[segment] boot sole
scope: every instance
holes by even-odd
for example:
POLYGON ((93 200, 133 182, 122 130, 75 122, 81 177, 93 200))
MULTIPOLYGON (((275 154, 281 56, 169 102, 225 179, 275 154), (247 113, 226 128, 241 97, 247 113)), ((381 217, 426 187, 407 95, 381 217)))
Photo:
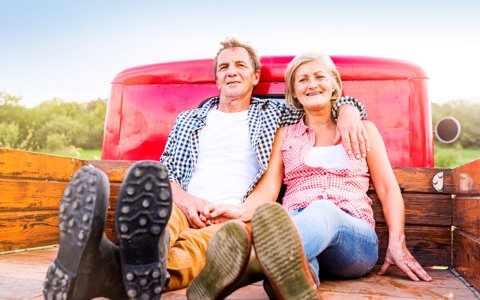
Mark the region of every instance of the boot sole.
POLYGON ((115 212, 115 230, 119 244, 122 267, 122 275, 127 294, 130 299, 159 299, 165 283, 165 279, 160 264, 158 244, 160 236, 166 227, 172 210, 172 201, 170 184, 166 168, 157 161, 140 161, 131 166, 121 186, 115 212))
POLYGON ((98 249, 104 230, 109 194, 109 184, 107 176, 98 169, 84 166, 74 174, 63 194, 59 209, 60 245, 56 260, 49 266, 44 283, 43 296, 47 299, 83 299, 82 294, 86 291, 77 291, 74 286, 78 274, 90 274, 97 267, 89 254, 98 249))
POLYGON ((304 253, 302 241, 294 224, 287 212, 278 204, 271 203, 259 207, 255 212, 252 221, 252 226, 253 242, 257 257, 278 298, 285 300, 303 300, 320 299, 317 289, 313 287, 312 280, 307 273, 308 271, 304 265, 304 253))
POLYGON ((245 228, 241 225, 234 222, 228 222, 220 228, 218 232, 213 236, 208 245, 206 256, 206 262, 205 266, 197 277, 188 286, 186 295, 188 299, 196 300, 205 299, 223 299, 227 296, 230 289, 242 276, 247 266, 250 255, 251 247, 251 240, 245 228))

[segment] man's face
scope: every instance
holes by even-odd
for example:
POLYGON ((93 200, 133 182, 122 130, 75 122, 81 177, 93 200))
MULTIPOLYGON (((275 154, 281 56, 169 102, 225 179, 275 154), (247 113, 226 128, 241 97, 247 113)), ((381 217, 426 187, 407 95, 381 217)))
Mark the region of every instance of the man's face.
POLYGON ((229 48, 222 51, 218 57, 217 62, 216 77, 217 75, 216 83, 221 92, 221 95, 227 99, 234 99, 247 97, 250 98, 254 87, 259 81, 260 73, 254 71, 248 52, 244 48, 239 47, 235 48, 229 48))

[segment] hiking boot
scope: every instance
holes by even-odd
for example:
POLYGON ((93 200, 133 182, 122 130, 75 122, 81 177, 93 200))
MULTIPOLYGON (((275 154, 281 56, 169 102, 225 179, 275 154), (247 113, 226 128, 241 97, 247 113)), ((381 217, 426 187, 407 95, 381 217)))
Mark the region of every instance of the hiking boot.
POLYGON ((119 245, 123 279, 128 297, 132 299, 160 299, 161 293, 167 281, 166 258, 168 246, 168 234, 164 232, 172 210, 172 199, 169 178, 166 168, 157 161, 139 161, 131 166, 121 186, 115 212, 115 230, 119 245))
POLYGON ((321 299, 317 284, 310 274, 308 262, 304 253, 302 242, 295 225, 286 211, 278 203, 268 203, 261 206, 256 210, 252 219, 252 231, 254 248, 261 266, 268 280, 277 299, 285 300, 308 299, 321 299))
POLYGON ((84 166, 75 173, 64 192, 61 201, 59 211, 60 243, 57 257, 48 269, 45 280, 43 292, 45 299, 90 299, 101 296, 114 297, 120 299, 125 296, 120 275, 120 268, 118 256, 118 250, 104 235, 104 231, 109 195, 109 185, 107 176, 99 169, 84 166))
POLYGON ((249 231, 244 223, 240 221, 231 221, 224 224, 209 242, 206 255, 206 261, 205 266, 200 273, 189 285, 187 289, 187 299, 197 300, 202 299, 223 299, 240 287, 244 286, 263 279, 263 273, 257 261, 255 269, 256 258, 251 261, 250 257, 255 255, 251 248, 251 236, 249 231))
MULTIPOLYGON (((268 279, 264 279, 266 280, 263 280, 263 286, 264 290, 268 296, 270 300, 278 300, 278 299, 275 294, 275 292, 271 284, 268 279)), ((315 270, 312 268, 310 264, 309 265, 309 270, 311 275, 315 282, 315 283, 318 287, 320 286, 320 282, 318 278, 318 275, 315 274, 315 270)))

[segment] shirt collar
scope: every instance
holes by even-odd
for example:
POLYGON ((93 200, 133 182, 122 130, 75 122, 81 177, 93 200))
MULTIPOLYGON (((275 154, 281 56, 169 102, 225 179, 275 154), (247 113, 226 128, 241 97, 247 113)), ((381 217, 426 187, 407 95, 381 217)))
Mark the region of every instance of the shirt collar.
POLYGON ((201 119, 206 119, 207 114, 209 110, 215 107, 218 107, 219 103, 219 97, 217 96, 215 97, 213 97, 205 101, 203 105, 199 108, 195 110, 195 112, 193 116, 198 118, 201 119))
POLYGON ((297 124, 293 125, 295 126, 293 133, 294 136, 297 137, 298 137, 306 133, 307 134, 309 133, 310 129, 306 126, 304 122, 304 118, 302 117, 297 124))
MULTIPOLYGON (((215 96, 205 101, 205 102, 200 108, 196 109, 194 116, 198 118, 206 118, 207 114, 209 110, 214 108, 218 108, 220 99, 219 96, 215 96)), ((250 104, 257 105, 259 104, 264 106, 267 101, 266 99, 261 99, 256 97, 252 97, 251 100, 250 104)))

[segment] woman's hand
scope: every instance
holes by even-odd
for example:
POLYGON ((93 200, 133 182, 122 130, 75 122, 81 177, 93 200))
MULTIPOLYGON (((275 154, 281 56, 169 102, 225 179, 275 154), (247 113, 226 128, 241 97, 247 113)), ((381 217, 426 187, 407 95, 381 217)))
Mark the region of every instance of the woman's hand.
POLYGON ((422 267, 416 260, 410 252, 406 246, 405 239, 403 236, 402 241, 391 243, 393 242, 389 242, 384 263, 381 268, 379 275, 384 275, 390 265, 395 265, 399 268, 411 279, 415 281, 431 281, 432 279, 422 267))

